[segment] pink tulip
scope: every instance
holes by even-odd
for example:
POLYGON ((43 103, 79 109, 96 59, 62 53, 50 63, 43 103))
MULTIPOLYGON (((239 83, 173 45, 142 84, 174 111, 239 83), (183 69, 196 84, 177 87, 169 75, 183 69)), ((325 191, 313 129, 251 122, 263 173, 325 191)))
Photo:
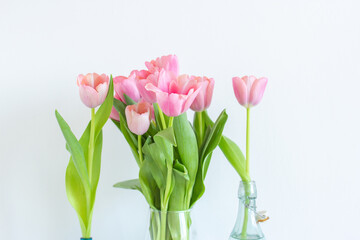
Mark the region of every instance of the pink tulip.
POLYGON ((159 72, 151 73, 148 71, 144 70, 138 71, 139 70, 135 70, 130 74, 135 74, 136 78, 136 84, 141 96, 144 101, 151 103, 155 103, 156 101, 156 96, 154 92, 149 91, 145 89, 146 84, 151 83, 157 87, 159 72))
POLYGON ((193 76, 190 78, 195 80, 199 83, 203 83, 203 86, 199 92, 199 93, 192 104, 190 108, 194 111, 199 112, 206 110, 210 105, 211 103, 214 86, 215 82, 213 78, 201 77, 197 77, 193 76))
POLYGON ((154 92, 156 94, 157 102, 162 111, 168 116, 177 116, 183 113, 188 110, 191 105, 201 89, 203 83, 198 83, 195 79, 191 79, 188 75, 181 75, 177 77, 172 73, 161 70, 159 78, 158 87, 151 83, 149 83, 145 86, 146 90, 154 92))
MULTIPOLYGON (((118 121, 120 121, 119 113, 115 108, 113 105, 112 110, 110 116, 111 119, 118 121)), ((119 95, 116 93, 115 92, 114 98, 121 101, 119 95)))
POLYGON ((136 74, 132 73, 128 78, 123 76, 118 76, 113 79, 114 81, 114 87, 115 91, 118 95, 119 96, 121 101, 125 103, 125 99, 124 94, 125 94, 130 97, 130 98, 136 102, 137 102, 141 99, 140 93, 136 85, 136 74))
POLYGON ((165 71, 172 72, 176 75, 174 76, 178 76, 179 72, 178 67, 178 59, 176 55, 169 55, 167 56, 163 56, 149 62, 145 62, 145 64, 148 69, 150 73, 160 72, 163 68, 165 71))
POLYGON ((128 105, 125 110, 125 113, 128 126, 131 132, 138 135, 142 135, 148 131, 150 125, 151 111, 151 104, 150 104, 146 102, 141 102, 135 105, 128 105))
POLYGON ((79 87, 79 91, 80 97, 82 101, 87 107, 91 108, 95 108, 103 103, 107 95, 109 84, 109 78, 106 74, 99 75, 95 73, 89 73, 85 75, 81 74, 80 74, 77 79, 77 84, 79 87))
POLYGON ((264 77, 260 78, 257 79, 256 77, 252 76, 245 76, 241 78, 237 77, 233 77, 233 87, 235 95, 239 103, 243 106, 247 108, 257 105, 261 100, 263 96, 268 80, 268 79, 264 77))

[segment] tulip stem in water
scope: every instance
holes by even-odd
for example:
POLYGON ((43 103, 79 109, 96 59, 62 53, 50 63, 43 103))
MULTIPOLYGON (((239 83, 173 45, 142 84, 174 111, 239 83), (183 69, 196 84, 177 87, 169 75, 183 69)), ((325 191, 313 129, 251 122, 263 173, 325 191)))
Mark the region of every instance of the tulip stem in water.
POLYGON ((139 153, 138 151, 140 162, 141 165, 143 162, 142 146, 142 139, 141 141, 142 136, 140 135, 138 135, 138 149, 139 153))
POLYGON ((95 108, 92 108, 91 111, 91 121, 90 136, 88 152, 88 176, 89 174, 90 184, 91 182, 92 176, 92 172, 93 158, 94 152, 95 130, 95 108))

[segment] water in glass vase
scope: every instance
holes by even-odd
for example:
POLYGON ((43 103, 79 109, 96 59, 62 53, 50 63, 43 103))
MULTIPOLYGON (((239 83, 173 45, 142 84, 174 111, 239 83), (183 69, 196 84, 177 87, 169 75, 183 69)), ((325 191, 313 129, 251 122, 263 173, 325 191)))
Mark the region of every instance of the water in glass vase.
POLYGON ((195 240, 195 232, 191 229, 192 221, 190 215, 190 210, 178 211, 168 211, 164 212, 154 209, 150 209, 150 217, 149 230, 145 240, 195 240))
POLYGON ((265 238, 258 221, 256 209, 256 202, 257 194, 256 185, 254 181, 248 182, 242 182, 241 180, 238 192, 239 204, 238 214, 235 225, 231 234, 229 240, 265 240, 265 238))

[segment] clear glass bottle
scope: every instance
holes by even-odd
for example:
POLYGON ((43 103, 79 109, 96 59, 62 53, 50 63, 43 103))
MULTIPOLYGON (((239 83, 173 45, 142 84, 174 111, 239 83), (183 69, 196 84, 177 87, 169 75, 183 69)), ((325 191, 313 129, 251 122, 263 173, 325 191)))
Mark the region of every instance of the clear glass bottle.
POLYGON ((170 211, 164 212, 154 209, 150 209, 150 217, 149 230, 146 236, 146 240, 196 240, 196 234, 191 227, 192 223, 190 215, 191 210, 177 211, 170 211))
POLYGON ((257 221, 256 202, 257 194, 256 185, 254 181, 249 182, 245 182, 241 181, 239 187, 238 194, 239 202, 239 206, 237 219, 235 225, 231 234, 229 240, 266 240, 260 226, 259 222, 257 221))

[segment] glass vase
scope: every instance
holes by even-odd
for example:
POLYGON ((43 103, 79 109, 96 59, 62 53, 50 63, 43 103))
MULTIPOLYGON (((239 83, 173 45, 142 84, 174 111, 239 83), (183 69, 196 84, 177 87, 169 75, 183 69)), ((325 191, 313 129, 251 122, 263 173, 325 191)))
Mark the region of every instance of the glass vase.
POLYGON ((190 214, 192 210, 176 211, 161 211, 154 209, 150 209, 150 215, 149 230, 145 240, 195 240, 195 232, 191 229, 192 222, 190 214))
POLYGON ((92 238, 80 238, 80 240, 92 240, 92 238))
POLYGON ((229 240, 265 240, 265 238, 259 223, 257 219, 261 216, 256 211, 256 202, 257 194, 256 185, 254 181, 249 182, 245 182, 241 181, 239 187, 238 193, 239 203, 238 213, 235 225, 231 234, 229 240))

